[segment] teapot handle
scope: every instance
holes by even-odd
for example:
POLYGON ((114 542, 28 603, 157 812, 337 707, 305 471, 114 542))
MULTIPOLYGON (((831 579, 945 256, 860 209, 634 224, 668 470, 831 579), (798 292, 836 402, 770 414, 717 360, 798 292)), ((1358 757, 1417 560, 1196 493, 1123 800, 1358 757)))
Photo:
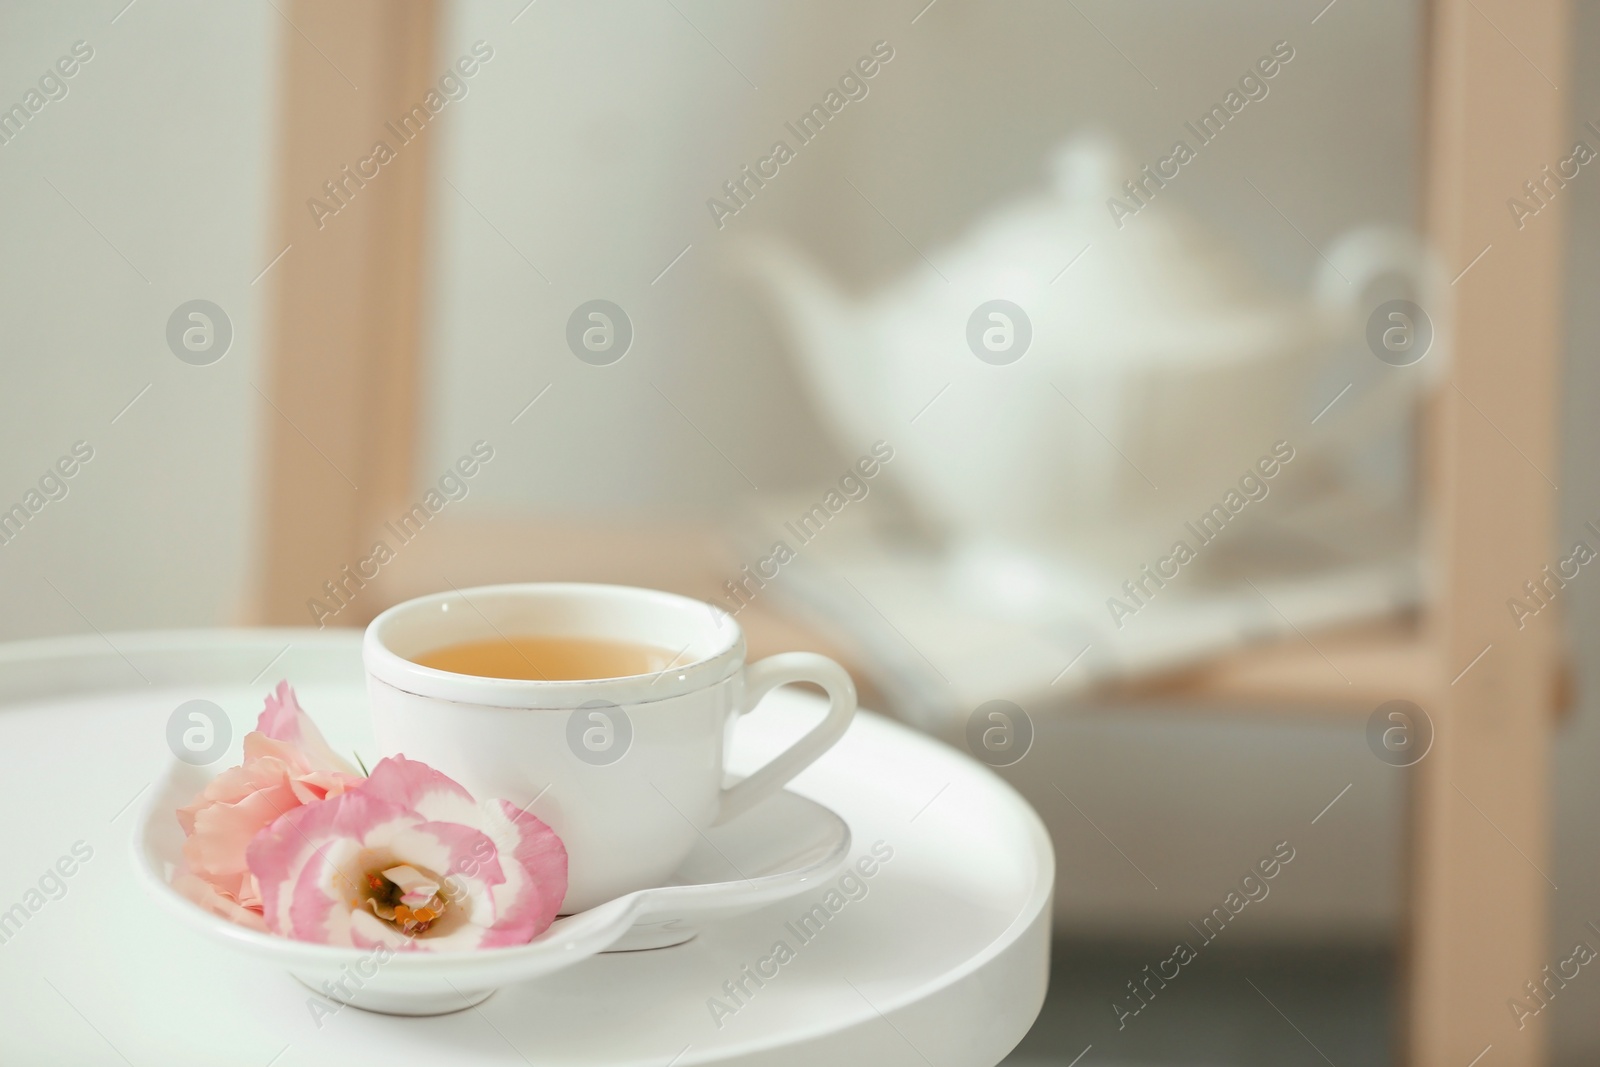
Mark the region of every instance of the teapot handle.
POLYGON ((1436 260, 1414 234, 1396 228, 1371 226, 1349 231, 1330 245, 1313 289, 1315 301, 1343 335, 1357 334, 1362 351, 1369 346, 1367 317, 1375 310, 1368 295, 1375 282, 1388 273, 1409 279, 1416 304, 1427 314, 1433 336, 1427 353, 1417 364, 1401 367, 1382 366, 1373 353, 1371 366, 1356 374, 1356 381, 1366 380, 1335 418, 1317 428, 1337 441, 1357 439, 1377 424, 1392 422, 1429 385, 1439 380, 1450 347, 1445 332, 1450 291, 1436 260))
POLYGON ((1315 284, 1314 293, 1318 303, 1330 312, 1345 314, 1358 312, 1363 305, 1362 299, 1375 280, 1385 274, 1399 274, 1409 279, 1417 296, 1417 300, 1425 309, 1439 303, 1448 291, 1436 262, 1428 253, 1419 239, 1409 232, 1394 227, 1366 226, 1349 231, 1339 237, 1329 249, 1315 284))

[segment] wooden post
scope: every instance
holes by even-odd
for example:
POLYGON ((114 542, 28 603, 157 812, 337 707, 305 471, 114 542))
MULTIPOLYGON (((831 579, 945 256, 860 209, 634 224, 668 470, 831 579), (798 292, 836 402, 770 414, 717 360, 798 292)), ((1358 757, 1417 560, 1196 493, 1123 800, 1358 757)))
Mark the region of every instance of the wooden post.
POLYGON ((1437 731, 1432 752, 1414 769, 1406 1047, 1410 1064, 1428 1067, 1531 1065, 1544 1062, 1548 1013, 1520 1020, 1508 1003, 1518 997, 1537 1010, 1523 983, 1541 981, 1548 957, 1546 913, 1553 872, 1548 852, 1555 627, 1548 615, 1519 631, 1506 604, 1554 558, 1558 349, 1562 284, 1560 192, 1519 230, 1507 201, 1528 198, 1522 184, 1567 156, 1574 140, 1566 110, 1565 4, 1559 0, 1434 0, 1431 11, 1428 99, 1426 214, 1430 239, 1453 283, 1453 307, 1428 310, 1454 339, 1453 363, 1430 420, 1431 525, 1436 534, 1438 599, 1426 626, 1438 658, 1428 707, 1437 731))
MULTIPOLYGON (((436 0, 295 0, 281 7, 282 70, 276 252, 287 249, 262 280, 273 288, 266 368, 257 386, 265 432, 261 564, 254 614, 261 622, 302 625, 316 621, 306 602, 322 595, 322 583, 347 581, 341 571, 367 555, 375 529, 411 489, 423 281, 426 181, 432 142, 438 137, 421 105, 442 69, 434 52, 439 14, 436 0), (380 141, 393 156, 386 162, 374 155, 380 141)), ((362 622, 352 610, 331 621, 362 622)))

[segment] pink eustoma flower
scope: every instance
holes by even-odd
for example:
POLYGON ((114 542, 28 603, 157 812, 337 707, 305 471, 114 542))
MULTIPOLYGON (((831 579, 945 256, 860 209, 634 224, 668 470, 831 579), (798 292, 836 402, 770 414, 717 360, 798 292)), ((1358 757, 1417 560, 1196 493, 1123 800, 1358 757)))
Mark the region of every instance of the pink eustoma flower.
POLYGON ((174 879, 174 887, 202 907, 247 926, 265 930, 258 881, 248 868, 246 850, 253 837, 285 813, 339 794, 362 781, 356 770, 331 750, 285 680, 266 700, 255 730, 244 737, 244 763, 215 777, 193 801, 176 812, 186 836, 183 853, 187 869, 174 879))
POLYGON ((248 865, 260 886, 266 930, 305 941, 369 948, 382 944, 401 950, 456 950, 525 944, 551 925, 566 893, 567 852, 555 833, 543 822, 503 800, 479 804, 460 784, 422 763, 399 756, 380 760, 367 780, 341 794, 289 811, 256 837, 248 847, 248 865))

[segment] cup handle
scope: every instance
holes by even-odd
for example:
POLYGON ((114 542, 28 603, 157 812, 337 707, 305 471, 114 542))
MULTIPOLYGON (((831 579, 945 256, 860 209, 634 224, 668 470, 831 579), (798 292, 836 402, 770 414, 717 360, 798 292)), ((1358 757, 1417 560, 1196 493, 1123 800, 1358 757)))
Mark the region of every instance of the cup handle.
POLYGON ((748 777, 721 792, 720 806, 714 824, 720 824, 741 814, 776 792, 835 744, 845 733, 857 709, 856 689, 848 672, 836 662, 822 655, 806 652, 790 652, 771 656, 745 667, 745 705, 740 714, 751 712, 769 692, 784 685, 799 682, 810 682, 821 686, 830 697, 830 707, 823 721, 795 743, 748 777))

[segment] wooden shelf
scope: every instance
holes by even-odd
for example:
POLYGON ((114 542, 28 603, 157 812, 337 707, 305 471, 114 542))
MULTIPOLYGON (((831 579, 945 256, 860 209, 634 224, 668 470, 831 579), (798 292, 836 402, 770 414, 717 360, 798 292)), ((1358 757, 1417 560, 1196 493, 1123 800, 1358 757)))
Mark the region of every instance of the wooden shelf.
POLYGON ((1426 706, 1439 685, 1438 659, 1415 622, 1397 620, 1270 641, 1233 650, 1197 666, 1104 688, 1094 698, 1117 705, 1157 703, 1190 706, 1202 711, 1222 707, 1275 713, 1302 710, 1310 714, 1334 710, 1365 714, 1386 700, 1405 699, 1426 706))

